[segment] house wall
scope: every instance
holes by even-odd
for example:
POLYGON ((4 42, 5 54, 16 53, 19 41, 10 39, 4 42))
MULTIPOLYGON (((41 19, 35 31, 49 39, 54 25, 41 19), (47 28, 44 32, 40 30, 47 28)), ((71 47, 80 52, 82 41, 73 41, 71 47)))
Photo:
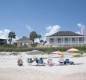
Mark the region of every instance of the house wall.
POLYGON ((0 45, 7 44, 7 39, 0 39, 0 45))
POLYGON ((17 47, 31 47, 32 41, 18 41, 17 43, 17 47))
POLYGON ((47 40, 48 44, 49 44, 55 47, 56 46, 82 46, 86 44, 86 36, 57 36, 59 37, 56 36, 54 37, 47 37, 47 40))

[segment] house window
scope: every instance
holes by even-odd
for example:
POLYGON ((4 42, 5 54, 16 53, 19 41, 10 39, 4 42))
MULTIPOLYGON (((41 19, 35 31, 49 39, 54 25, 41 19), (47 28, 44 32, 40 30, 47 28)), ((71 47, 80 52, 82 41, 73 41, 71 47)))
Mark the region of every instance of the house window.
POLYGON ((26 48, 27 47, 27 43, 24 43, 23 42, 22 47, 26 48))
POLYGON ((68 38, 65 38, 65 43, 68 43, 68 38))
POLYGON ((84 40, 84 38, 79 38, 79 42, 82 43, 84 40))
POLYGON ((52 39, 51 37, 50 42, 53 43, 54 41, 53 37, 52 39))
POLYGON ((72 38, 72 42, 75 43, 75 38, 72 38))
POLYGON ((8 41, 4 39, 0 39, 0 45, 6 44, 7 42, 8 41))
POLYGON ((58 38, 58 43, 61 43, 61 38, 58 38))

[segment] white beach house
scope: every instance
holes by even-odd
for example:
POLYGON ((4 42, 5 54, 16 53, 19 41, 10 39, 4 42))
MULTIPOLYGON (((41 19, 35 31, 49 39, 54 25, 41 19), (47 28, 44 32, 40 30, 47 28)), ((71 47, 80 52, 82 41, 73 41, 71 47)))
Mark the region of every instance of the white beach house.
POLYGON ((86 35, 78 34, 71 31, 60 31, 56 33, 49 36, 46 36, 46 37, 48 44, 52 45, 53 47, 66 46, 86 46, 86 35))

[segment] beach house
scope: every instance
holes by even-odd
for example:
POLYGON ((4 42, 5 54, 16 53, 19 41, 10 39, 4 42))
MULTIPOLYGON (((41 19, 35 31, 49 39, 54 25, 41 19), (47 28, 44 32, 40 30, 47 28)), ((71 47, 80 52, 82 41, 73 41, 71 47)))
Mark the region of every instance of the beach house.
POLYGON ((0 38, 0 45, 7 44, 7 39, 0 38))
POLYGON ((24 36, 18 40, 17 41, 17 47, 31 47, 32 41, 33 40, 31 40, 25 36, 24 36))
POLYGON ((58 32, 57 32, 51 35, 47 36, 46 35, 46 39, 48 43, 49 44, 53 46, 53 47, 66 46, 86 46, 86 35, 80 34, 74 33, 76 32, 68 31, 60 31, 58 32))

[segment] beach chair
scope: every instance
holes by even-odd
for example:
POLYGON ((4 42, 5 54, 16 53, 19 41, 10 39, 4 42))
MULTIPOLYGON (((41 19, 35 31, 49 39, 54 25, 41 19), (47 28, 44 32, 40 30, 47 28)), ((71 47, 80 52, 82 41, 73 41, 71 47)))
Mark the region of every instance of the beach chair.
POLYGON ((48 67, 49 66, 54 66, 53 60, 51 58, 47 60, 48 67))
POLYGON ((33 58, 27 58, 27 63, 29 63, 29 65, 33 65, 31 64, 35 61, 31 59, 33 58))
POLYGON ((65 65, 68 64, 73 65, 74 63, 75 62, 68 60, 70 59, 65 59, 64 63, 65 65))
POLYGON ((64 58, 60 58, 59 61, 58 61, 60 65, 64 65, 64 58))
POLYGON ((32 63, 33 62, 32 58, 28 58, 27 61, 28 63, 32 63))
POLYGON ((23 66, 23 60, 22 59, 18 59, 18 62, 17 62, 19 66, 23 66))
POLYGON ((44 58, 41 58, 36 61, 37 62, 37 66, 44 66, 45 65, 43 59, 44 58))

